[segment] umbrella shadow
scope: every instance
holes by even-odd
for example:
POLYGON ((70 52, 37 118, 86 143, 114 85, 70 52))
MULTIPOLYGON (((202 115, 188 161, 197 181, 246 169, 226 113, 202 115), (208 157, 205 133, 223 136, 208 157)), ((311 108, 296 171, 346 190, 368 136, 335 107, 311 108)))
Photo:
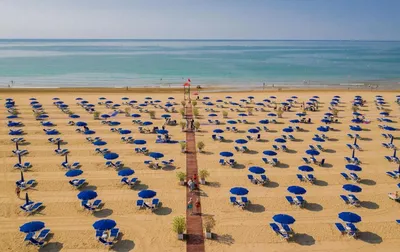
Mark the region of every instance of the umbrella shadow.
POLYGON ((305 246, 310 246, 315 244, 315 239, 311 236, 307 234, 303 233, 295 233, 293 236, 293 241, 300 245, 305 246))
POLYGON ((132 188, 137 191, 145 190, 149 188, 148 185, 140 183, 136 185, 132 188))
POLYGON ((265 207, 259 204, 254 204, 253 203, 249 204, 246 208, 246 210, 247 210, 253 213, 258 213, 265 212, 265 207))
POLYGON ((275 130, 268 130, 268 133, 277 133, 279 131, 275 130))
POLYGON ((290 154, 294 154, 298 153, 296 150, 292 149, 289 149, 285 152, 290 154))
POLYGON ((311 132, 310 131, 306 129, 302 129, 301 132, 307 133, 311 132))
POLYGON ((93 185, 91 185, 85 184, 84 186, 79 188, 80 191, 85 190, 94 190, 92 191, 97 190, 97 186, 93 185))
POLYGON ((255 150, 250 150, 246 152, 243 153, 253 155, 255 154, 258 154, 259 152, 255 150))
POLYGON ((233 143, 233 140, 229 139, 224 139, 224 140, 220 142, 222 143, 233 143))
POLYGON ((378 244, 382 242, 383 241, 382 237, 375 233, 373 233, 368 231, 366 232, 359 232, 358 235, 358 239, 368 243, 374 244, 378 244))
POLYGON ((218 182, 206 182, 206 186, 207 185, 211 187, 218 188, 222 185, 218 182))
POLYGON ((204 152, 200 152, 200 154, 208 155, 212 155, 215 153, 208 151, 202 151, 204 152))
POLYGON ((304 142, 304 140, 302 139, 297 138, 293 140, 291 141, 293 142, 304 142))
POLYGON ((315 203, 310 203, 308 202, 306 203, 304 208, 310 211, 313 211, 318 212, 323 210, 323 206, 319 204, 315 203))
POLYGON ((371 130, 372 129, 364 128, 363 127, 362 131, 370 132, 371 130))
POLYGON ((113 246, 111 249, 111 250, 116 251, 130 251, 134 249, 135 245, 135 243, 131 240, 123 240, 124 233, 120 233, 120 234, 117 241, 113 246))
POLYGON ((374 139, 366 137, 363 137, 359 140, 366 141, 371 141, 374 139))
POLYGON ((163 167, 162 170, 167 171, 172 171, 176 169, 177 169, 177 167, 172 165, 167 165, 163 167))
POLYGON ((232 167, 230 168, 237 169, 244 169, 245 167, 245 165, 241 164, 237 164, 232 167))
POLYGON ((329 153, 336 153, 336 151, 332 149, 324 149, 324 152, 329 153))
POLYGON ((237 130, 237 133, 246 133, 246 131, 242 130, 237 130))
POLYGON ((259 139, 258 142, 263 143, 265 143, 270 142, 266 139, 259 139))
POLYGON ((278 183, 274 181, 270 181, 265 185, 263 186, 270 188, 275 188, 279 187, 279 183, 278 183))
POLYGON ((369 201, 361 201, 360 204, 361 207, 369 209, 379 209, 379 205, 377 203, 369 201))
POLYGON ((31 145, 31 143, 27 141, 17 144, 20 146, 24 146, 31 145))
POLYGON ((322 180, 316 179, 314 183, 314 185, 321 186, 328 186, 328 183, 327 182, 322 180))
POLYGON ((289 165, 288 164, 279 162, 275 167, 280 168, 289 168, 289 165))
POLYGON ((227 245, 231 245, 234 244, 235 241, 233 237, 231 236, 233 235, 227 234, 220 235, 216 234, 213 234, 213 236, 217 242, 227 245))
MULTIPOLYGON (((54 252, 61 251, 63 248, 63 243, 57 242, 50 242, 46 244, 44 244, 46 245, 38 250, 40 252, 51 252, 49 251, 54 252)), ((51 234, 47 235, 50 236, 50 235, 51 234)))
POLYGON ((327 168, 331 168, 334 166, 332 164, 328 163, 325 162, 324 164, 319 167, 327 168))
POLYGON ((113 210, 106 208, 108 209, 101 209, 100 211, 96 211, 92 214, 97 218, 104 218, 110 216, 113 212, 113 210))
POLYGON ((168 215, 172 213, 172 209, 168 207, 161 207, 163 206, 160 207, 157 209, 153 211, 156 215, 168 215))
POLYGON ((329 138, 328 141, 335 142, 340 141, 336 138, 329 138))
POLYGON ((362 184, 371 186, 376 185, 376 182, 374 180, 366 179, 361 179, 360 183, 362 183, 362 184))

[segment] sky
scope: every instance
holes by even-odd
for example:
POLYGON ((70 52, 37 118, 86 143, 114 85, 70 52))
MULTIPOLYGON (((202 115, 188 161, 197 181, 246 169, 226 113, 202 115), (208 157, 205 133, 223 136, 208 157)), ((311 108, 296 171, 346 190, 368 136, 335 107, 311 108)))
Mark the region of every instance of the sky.
POLYGON ((262 39, 337 40, 400 40, 400 0, 0 0, 0 39, 15 38, 30 38, 113 39, 262 39))

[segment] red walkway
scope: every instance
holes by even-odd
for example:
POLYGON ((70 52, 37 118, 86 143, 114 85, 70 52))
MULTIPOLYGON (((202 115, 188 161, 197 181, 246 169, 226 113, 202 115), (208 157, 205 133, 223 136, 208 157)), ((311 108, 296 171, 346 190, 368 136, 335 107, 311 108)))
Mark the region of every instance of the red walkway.
MULTIPOLYGON (((198 191, 190 192, 187 186, 187 203, 191 197, 193 201, 193 209, 195 214, 191 215, 187 210, 186 216, 187 226, 187 252, 204 252, 204 239, 202 223, 201 210, 200 206, 200 213, 196 213, 195 203, 200 197, 198 191)), ((195 133, 188 129, 186 135, 187 150, 186 159, 187 163, 186 164, 187 179, 192 178, 194 174, 198 174, 197 160, 196 153, 196 148, 195 133)), ((186 109, 186 118, 190 120, 193 118, 192 111, 192 107, 189 103, 186 109)), ((196 181, 196 184, 199 185, 199 181, 196 181)))

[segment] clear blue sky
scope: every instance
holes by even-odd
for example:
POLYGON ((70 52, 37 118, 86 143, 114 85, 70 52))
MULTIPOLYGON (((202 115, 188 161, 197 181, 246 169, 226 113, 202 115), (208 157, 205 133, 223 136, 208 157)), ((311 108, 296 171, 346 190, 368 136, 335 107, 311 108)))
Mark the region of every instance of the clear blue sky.
POLYGON ((175 38, 192 39, 202 38, 207 39, 348 39, 371 40, 400 40, 400 0, 0 0, 0 38, 146 38, 153 39, 160 38, 171 39, 175 38))

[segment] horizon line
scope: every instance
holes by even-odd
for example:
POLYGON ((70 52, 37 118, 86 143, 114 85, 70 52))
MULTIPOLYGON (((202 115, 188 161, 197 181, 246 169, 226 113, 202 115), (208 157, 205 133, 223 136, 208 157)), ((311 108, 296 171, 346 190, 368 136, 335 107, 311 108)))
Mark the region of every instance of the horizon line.
POLYGON ((355 42, 400 42, 400 40, 389 40, 381 39, 383 40, 375 39, 377 40, 365 39, 307 39, 256 39, 258 38, 252 39, 235 39, 213 38, 196 38, 192 39, 184 38, 173 38, 169 39, 163 38, 108 38, 0 38, 0 41, 22 40, 27 41, 32 40, 30 41, 45 40, 68 40, 72 41, 76 40, 87 41, 91 40, 106 41, 124 41, 122 40, 129 41, 261 41, 259 42, 266 41, 332 41, 355 42))

